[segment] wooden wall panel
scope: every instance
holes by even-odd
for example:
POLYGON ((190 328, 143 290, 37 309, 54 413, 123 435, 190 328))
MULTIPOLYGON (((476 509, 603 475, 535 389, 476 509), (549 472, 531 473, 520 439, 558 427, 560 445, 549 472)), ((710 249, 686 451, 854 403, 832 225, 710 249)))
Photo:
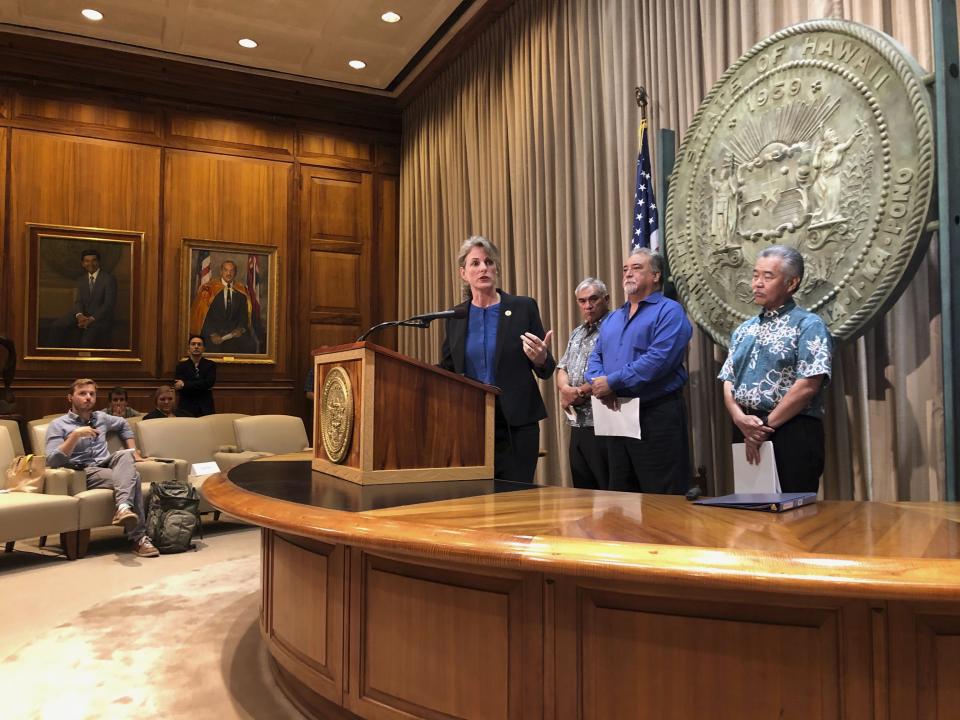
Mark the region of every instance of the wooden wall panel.
MULTIPOLYGON (((143 277, 138 282, 142 362, 98 364, 95 371, 82 361, 21 361, 16 378, 20 412, 31 418, 62 409, 65 382, 80 375, 93 374, 105 385, 126 384, 138 409, 148 410, 155 385, 171 379, 175 362, 182 356, 181 317, 181 249, 184 238, 277 247, 279 264, 277 365, 222 363, 215 392, 218 411, 307 413, 301 390, 313 347, 349 342, 396 307, 396 273, 382 273, 372 282, 370 259, 380 246, 395 247, 398 221, 393 196, 397 178, 382 205, 382 184, 371 170, 385 158, 379 145, 397 148, 399 137, 391 132, 307 124, 303 118, 278 121, 272 116, 209 106, 195 110, 162 98, 125 95, 100 88, 66 90, 61 86, 42 83, 0 84, 0 223, 5 231, 0 239, 0 301, 7 308, 22 308, 25 295, 26 223, 144 231, 143 277), (321 167, 301 168, 296 151, 302 147, 321 167), (298 182, 310 190, 297 193, 298 182), (383 209, 388 219, 374 216, 383 209)), ((0 331, 13 336, 22 350, 26 322, 21 312, 7 312, 0 319, 0 331)))
POLYGON ((382 143, 376 144, 376 166, 382 171, 393 171, 399 173, 401 157, 401 149, 399 145, 382 143))
MULTIPOLYGON (((7 196, 7 186, 8 174, 5 170, 8 166, 7 162, 9 133, 9 129, 5 127, 0 127, 0 199, 5 200, 7 196)), ((7 226, 7 207, 6 202, 0 201, 0 259, 7 258, 8 237, 4 230, 7 226)), ((9 262, 0 262, 0 281, 4 288, 10 288, 12 280, 12 269, 9 262)), ((12 331, 13 313, 4 311, 0 316, 0 334, 9 335, 12 331)), ((0 292, 0 302, 10 302, 10 297, 0 292)), ((5 98, 0 92, 0 114, 3 110, 5 98)), ((6 307, 13 307, 12 303, 6 307)), ((16 336, 11 336, 16 340, 16 336)), ((19 349, 19 340, 17 344, 19 349)))
MULTIPOLYGON (((159 220, 161 151, 157 147, 13 129, 12 133, 9 190, 10 215, 8 228, 10 245, 7 256, 11 268, 27 269, 27 223, 127 230, 144 233, 142 274, 136 281, 141 293, 141 317, 133 319, 134 332, 139 332, 142 361, 134 365, 114 363, 98 364, 97 373, 109 376, 122 372, 142 376, 154 374, 157 343, 156 325, 144 320, 158 315, 157 299, 160 283, 165 282, 167 269, 159 264, 159 220)), ((91 371, 80 361, 24 361, 18 368, 18 377, 35 377, 52 374, 59 377, 74 377, 91 371)), ((22 271, 10 274, 6 297, 14 307, 21 307, 27 291, 27 273, 22 271)), ((26 318, 24 313, 14 313, 10 330, 22 351, 24 341, 26 318)))
POLYGON ((48 97, 20 93, 15 96, 13 118, 16 122, 40 128, 46 127, 76 134, 100 134, 105 132, 127 139, 146 142, 159 140, 160 130, 158 111, 144 111, 140 109, 114 106, 68 98, 48 97))
POLYGON ((345 253, 318 251, 312 251, 310 267, 312 279, 324 278, 324 282, 313 282, 309 289, 311 300, 311 312, 344 310, 358 312, 360 305, 360 253, 345 253))
POLYGON ((300 403, 292 405, 291 398, 302 398, 299 385, 284 380, 268 385, 261 385, 240 381, 220 380, 221 375, 235 374, 226 371, 236 371, 243 376, 243 367, 250 368, 251 366, 220 368, 214 392, 217 412, 255 414, 294 414, 300 410, 300 403))
POLYGON ((288 332, 290 325, 289 298, 294 297, 291 281, 296 275, 290 272, 291 247, 288 230, 289 197, 291 177, 290 164, 188 151, 171 150, 167 152, 164 182, 164 231, 163 266, 172 270, 174 279, 164 285, 162 301, 164 336, 168 339, 161 351, 161 368, 172 375, 175 364, 185 351, 185 331, 179 330, 181 297, 180 288, 181 249, 184 239, 198 239, 218 242, 274 246, 278 248, 278 362, 276 366, 223 363, 217 381, 273 377, 287 372, 287 357, 296 347, 295 336, 288 332))
POLYGON ((308 176, 306 207, 309 213, 309 235, 310 240, 337 240, 362 244, 369 241, 371 232, 368 212, 372 207, 371 182, 369 174, 362 173, 312 169, 308 176))
MULTIPOLYGON (((399 195, 400 183, 398 177, 389 175, 378 175, 377 180, 377 210, 374 215, 378 224, 376 229, 377 247, 375 255, 382 263, 395 264, 399 267, 399 195)), ((373 289, 376 293, 374 301, 380 313, 380 320, 398 319, 398 277, 396 273, 381 273, 373 289)), ((393 328, 381 332, 375 342, 396 350, 398 329, 393 328)))
POLYGON ((302 293, 301 312, 310 319, 309 350, 322 346, 352 342, 360 333, 385 316, 378 302, 379 277, 375 282, 371 274, 371 256, 377 253, 374 232, 374 183, 371 173, 345 171, 327 168, 303 167, 301 173, 300 211, 301 263, 301 285, 310 291, 302 293))
POLYGON ((182 141, 188 145, 201 145, 229 153, 249 151, 292 158, 295 138, 293 128, 256 122, 172 112, 168 117, 168 130, 171 141, 182 141))
POLYGON ((356 324, 342 324, 317 322, 310 325, 309 346, 309 352, 322 347, 353 343, 365 329, 356 324))
POLYGON ((304 130, 300 132, 300 148, 299 155, 306 162, 318 162, 336 167, 355 167, 359 164, 372 164, 374 157, 374 146, 370 141, 362 138, 350 137, 341 134, 312 132, 304 130))

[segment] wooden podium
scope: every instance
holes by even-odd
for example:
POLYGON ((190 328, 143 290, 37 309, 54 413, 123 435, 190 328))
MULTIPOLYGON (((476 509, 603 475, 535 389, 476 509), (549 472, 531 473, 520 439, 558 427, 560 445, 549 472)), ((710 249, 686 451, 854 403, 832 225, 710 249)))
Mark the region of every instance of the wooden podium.
POLYGON ((376 484, 493 478, 494 448, 494 405, 497 389, 413 359, 368 341, 314 351, 314 394, 313 469, 361 484, 376 484))

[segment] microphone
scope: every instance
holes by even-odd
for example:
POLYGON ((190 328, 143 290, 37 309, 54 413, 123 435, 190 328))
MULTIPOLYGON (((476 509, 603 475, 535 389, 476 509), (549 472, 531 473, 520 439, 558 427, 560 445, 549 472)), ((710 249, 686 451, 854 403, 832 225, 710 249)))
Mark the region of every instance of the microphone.
POLYGON ((357 342, 363 341, 372 333, 386 327, 395 327, 400 326, 417 327, 423 329, 427 328, 433 320, 445 318, 463 319, 467 317, 467 311, 465 307, 458 307, 458 308, 419 315, 410 318, 405 320, 397 320, 384 322, 372 327, 358 337, 357 342))
POLYGON ((428 323, 434 320, 448 318, 459 319, 463 319, 467 317, 467 312, 466 308, 461 306, 450 310, 446 310, 414 316, 408 320, 411 321, 424 322, 428 323))

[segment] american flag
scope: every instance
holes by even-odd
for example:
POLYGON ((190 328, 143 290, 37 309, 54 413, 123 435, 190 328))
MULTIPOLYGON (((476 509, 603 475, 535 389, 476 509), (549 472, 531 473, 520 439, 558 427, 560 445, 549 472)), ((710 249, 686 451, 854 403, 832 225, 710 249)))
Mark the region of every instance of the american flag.
POLYGON ((197 293, 201 287, 211 279, 211 270, 210 253, 206 250, 200 250, 198 253, 198 260, 196 268, 195 289, 197 293))
POLYGON ((640 147, 637 162, 633 233, 628 244, 630 248, 635 247, 648 247, 655 251, 660 251, 659 232, 659 215, 654 194, 653 181, 647 135, 647 122, 644 118, 640 125, 640 147))
POLYGON ((250 323, 252 338, 257 347, 257 352, 261 352, 261 343, 264 336, 260 320, 261 314, 261 305, 260 268, 259 257, 254 254, 248 254, 247 269, 247 290, 249 295, 251 315, 250 323))
POLYGON ((259 257, 254 254, 248 254, 247 273, 247 288, 250 294, 251 309, 253 318, 259 318, 261 310, 260 303, 260 270, 259 257))

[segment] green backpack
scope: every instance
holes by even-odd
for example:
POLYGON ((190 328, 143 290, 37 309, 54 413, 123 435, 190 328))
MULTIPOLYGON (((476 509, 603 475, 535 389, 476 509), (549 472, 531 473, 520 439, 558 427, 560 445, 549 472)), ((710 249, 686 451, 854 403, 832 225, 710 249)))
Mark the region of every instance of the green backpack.
POLYGON ((184 552, 195 547, 191 541, 200 526, 199 507, 200 498, 196 489, 192 485, 171 481, 165 481, 160 483, 151 483, 150 503, 146 519, 146 531, 149 537, 161 554, 184 552))

